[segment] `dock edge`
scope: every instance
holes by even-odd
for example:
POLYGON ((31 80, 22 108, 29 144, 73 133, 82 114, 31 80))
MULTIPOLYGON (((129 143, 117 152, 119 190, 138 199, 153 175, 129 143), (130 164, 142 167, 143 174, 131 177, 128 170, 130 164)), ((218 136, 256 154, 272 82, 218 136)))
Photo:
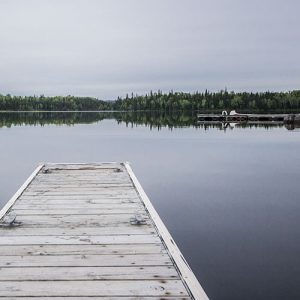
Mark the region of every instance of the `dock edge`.
POLYGON ((149 213, 154 223, 161 238, 174 261, 175 264, 178 269, 180 275, 187 288, 190 292, 193 298, 197 300, 207 300, 209 299, 201 285, 188 264, 185 259, 162 220, 149 199, 138 180, 128 162, 123 162, 124 165, 141 199, 149 213))
POLYGON ((0 211, 0 220, 2 219, 9 210, 14 204, 16 200, 20 197, 25 190, 30 184, 36 176, 44 166, 46 164, 42 163, 38 165, 38 166, 19 189, 5 205, 0 211))

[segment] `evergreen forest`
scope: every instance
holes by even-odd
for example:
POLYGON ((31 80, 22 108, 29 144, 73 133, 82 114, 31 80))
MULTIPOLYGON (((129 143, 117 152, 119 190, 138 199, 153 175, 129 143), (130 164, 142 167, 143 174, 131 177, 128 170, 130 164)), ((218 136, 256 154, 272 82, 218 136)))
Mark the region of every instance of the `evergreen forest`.
POLYGON ((150 93, 143 95, 127 95, 123 98, 119 97, 115 100, 111 101, 106 101, 91 97, 61 96, 48 97, 43 95, 39 96, 24 96, 0 95, 0 111, 109 111, 149 111, 166 112, 170 113, 179 111, 186 112, 201 112, 227 110, 235 110, 243 112, 300 112, 300 90, 296 90, 287 92, 263 92, 259 93, 239 92, 228 92, 227 90, 216 92, 210 92, 206 90, 205 92, 187 93, 170 91, 167 94, 160 91, 150 93))

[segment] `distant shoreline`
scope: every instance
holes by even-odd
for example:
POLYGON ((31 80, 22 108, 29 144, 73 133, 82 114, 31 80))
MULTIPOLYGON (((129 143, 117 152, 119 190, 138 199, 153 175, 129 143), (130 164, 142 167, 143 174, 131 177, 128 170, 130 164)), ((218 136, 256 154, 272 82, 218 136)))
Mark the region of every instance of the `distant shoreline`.
MULTIPOLYGON (((224 109, 210 110, 188 111, 177 110, 169 112, 170 111, 150 110, 19 110, 0 110, 0 113, 132 113, 137 113, 146 114, 150 113, 161 114, 190 114, 207 113, 209 114, 220 113, 224 110, 230 113, 230 109, 224 109)), ((272 110, 268 111, 262 110, 255 110, 251 111, 246 109, 242 109, 237 112, 244 113, 249 113, 249 114, 253 113, 276 114, 300 114, 300 109, 296 109, 292 110, 288 109, 284 110, 272 110)))
POLYGON ((296 90, 288 92, 264 92, 260 93, 238 92, 229 92, 225 89, 218 92, 211 92, 207 91, 200 93, 199 92, 191 93, 175 92, 163 93, 159 91, 143 95, 128 95, 124 98, 119 98, 113 101, 105 101, 90 97, 62 96, 57 96, 47 97, 43 95, 39 96, 18 96, 4 95, 0 94, 0 111, 21 112, 120 112, 130 111, 133 112, 155 112, 166 113, 183 112, 192 113, 213 111, 214 112, 219 112, 223 110, 235 110, 239 112, 296 112, 300 111, 300 90, 296 90))
POLYGON ((58 113, 73 112, 82 112, 86 113, 93 112, 101 112, 99 113, 108 112, 126 112, 124 111, 106 110, 83 110, 85 111, 79 110, 19 110, 0 110, 0 113, 30 113, 51 112, 58 113))

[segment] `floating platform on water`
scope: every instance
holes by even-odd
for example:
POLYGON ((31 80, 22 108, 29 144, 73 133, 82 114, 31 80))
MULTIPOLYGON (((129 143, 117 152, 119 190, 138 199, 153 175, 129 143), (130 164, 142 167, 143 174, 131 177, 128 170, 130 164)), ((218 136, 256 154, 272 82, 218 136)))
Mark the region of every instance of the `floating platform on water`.
POLYGON ((233 114, 221 113, 223 114, 197 114, 198 121, 203 123, 206 122, 218 122, 231 123, 252 122, 252 124, 258 123, 266 123, 264 122, 271 123, 269 122, 276 123, 280 123, 280 124, 284 123, 289 124, 296 123, 300 123, 300 114, 242 114, 234 112, 233 114))
POLYGON ((0 298, 13 299, 57 300, 68 299, 80 300, 97 299, 152 299, 208 299, 202 288, 138 181, 128 163, 58 164, 47 163, 39 166, 18 191, 0 212, 0 298))

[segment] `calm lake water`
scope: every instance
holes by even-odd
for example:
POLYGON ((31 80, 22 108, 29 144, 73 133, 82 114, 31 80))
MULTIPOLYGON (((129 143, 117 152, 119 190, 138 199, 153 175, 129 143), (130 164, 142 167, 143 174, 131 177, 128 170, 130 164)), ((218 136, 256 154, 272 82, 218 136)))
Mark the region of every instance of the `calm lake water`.
POLYGON ((80 162, 129 161, 140 182, 179 246, 208 295, 212 299, 300 299, 300 129, 288 130, 285 126, 259 127, 210 127, 196 126, 195 118, 184 116, 156 116, 94 113, 10 114, 0 112, 0 206, 4 205, 40 162, 80 162))

